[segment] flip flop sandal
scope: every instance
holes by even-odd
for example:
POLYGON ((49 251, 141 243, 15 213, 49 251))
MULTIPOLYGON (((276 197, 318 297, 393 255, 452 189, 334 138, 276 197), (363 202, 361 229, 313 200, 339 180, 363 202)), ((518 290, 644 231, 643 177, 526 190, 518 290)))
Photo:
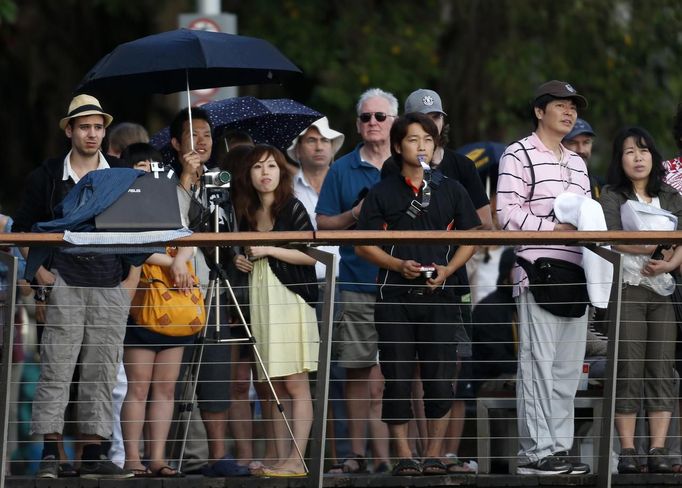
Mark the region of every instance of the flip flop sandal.
POLYGON ((392 473, 393 476, 418 476, 422 475, 422 466, 417 460, 411 459, 400 459, 397 463, 393 468, 392 473))
POLYGON ((422 463, 422 474, 427 475, 443 475, 447 474, 447 469, 444 463, 442 463, 439 459, 433 458, 426 458, 422 463))
POLYGON ((141 468, 134 468, 129 470, 133 473, 133 474, 135 478, 145 478, 154 477, 154 475, 148 467, 145 467, 141 468))
POLYGON ((308 473, 304 472, 297 472, 292 470, 286 469, 268 468, 264 468, 259 476, 265 477, 280 478, 293 478, 306 477, 308 473))
POLYGON ((153 471, 153 477, 168 478, 180 478, 184 477, 184 474, 168 465, 164 465, 153 471))
POLYGON ((368 474, 369 472, 367 468, 367 460, 362 456, 358 454, 351 454, 339 463, 332 465, 327 474, 368 474))

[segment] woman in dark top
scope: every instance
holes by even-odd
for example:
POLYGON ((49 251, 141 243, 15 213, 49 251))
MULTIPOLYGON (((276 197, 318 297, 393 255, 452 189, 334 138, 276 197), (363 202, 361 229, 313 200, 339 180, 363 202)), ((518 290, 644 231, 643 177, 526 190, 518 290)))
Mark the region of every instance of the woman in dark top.
MULTIPOLYGON (((279 398, 291 402, 293 436, 301 453, 305 452, 312 421, 312 404, 307 373, 317 370, 319 339, 314 305, 317 300, 317 282, 314 268, 315 260, 298 250, 275 246, 248 246, 245 250, 246 255, 238 254, 234 259, 234 264, 240 271, 249 273, 249 289, 251 324, 258 351, 279 398)), ((237 179, 239 191, 235 195, 235 208, 241 231, 269 232, 273 231, 314 230, 303 204, 293 197, 293 187, 283 154, 273 146, 259 145, 248 155, 237 179)), ((302 476, 306 474, 296 447, 288 438, 286 428, 274 402, 269 402, 270 414, 275 426, 277 455, 277 461, 255 474, 276 477, 302 476)), ((258 377, 261 382, 266 378, 259 366, 258 377)))
MULTIPOLYGON (((670 296, 674 288, 673 277, 666 277, 673 287, 668 291, 663 287, 653 285, 682 264, 682 246, 678 246, 667 259, 652 256, 656 245, 614 245, 615 250, 623 253, 623 279, 622 304, 619 345, 618 377, 616 387, 615 423, 620 439, 621 451, 618 466, 618 473, 640 473, 640 468, 634 443, 636 418, 643 400, 649 422, 650 444, 647 460, 649 473, 663 473, 672 471, 665 443, 676 395, 673 376, 675 343, 677 335, 674 311, 670 296)), ((614 140, 612 157, 607 176, 607 185, 602 189, 601 200, 608 230, 623 230, 621 207, 632 199, 667 211, 678 217, 677 230, 682 226, 682 198, 676 190, 662 181, 663 173, 662 158, 648 132, 638 127, 630 127, 620 131, 614 140)))

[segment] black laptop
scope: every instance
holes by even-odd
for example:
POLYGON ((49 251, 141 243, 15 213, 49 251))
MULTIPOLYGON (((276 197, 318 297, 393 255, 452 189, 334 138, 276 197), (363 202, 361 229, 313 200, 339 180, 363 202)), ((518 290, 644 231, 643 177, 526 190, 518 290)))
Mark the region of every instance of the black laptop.
POLYGON ((177 179, 171 176, 171 172, 151 172, 138 178, 118 200, 95 218, 95 223, 97 231, 114 231, 118 232, 133 231, 154 231, 179 229, 183 227, 180 212, 177 193, 177 179))

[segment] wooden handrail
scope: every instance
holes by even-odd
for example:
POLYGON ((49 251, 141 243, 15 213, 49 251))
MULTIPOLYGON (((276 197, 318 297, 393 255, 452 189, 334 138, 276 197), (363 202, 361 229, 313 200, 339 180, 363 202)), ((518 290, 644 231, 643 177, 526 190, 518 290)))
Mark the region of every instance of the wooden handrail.
MULTIPOLYGON (((556 244, 572 245, 599 244, 682 244, 682 231, 648 231, 640 232, 618 231, 480 231, 347 231, 254 232, 220 233, 197 233, 172 241, 176 245, 185 246, 244 245, 311 244, 315 245, 362 244, 373 244, 382 245, 400 242, 407 243, 437 244, 447 242, 456 244, 483 245, 499 244, 506 245, 528 244, 532 243, 541 245, 556 244)), ((0 246, 71 246, 63 241, 62 233, 0 233, 0 246)), ((114 244, 102 247, 116 247, 114 244)))

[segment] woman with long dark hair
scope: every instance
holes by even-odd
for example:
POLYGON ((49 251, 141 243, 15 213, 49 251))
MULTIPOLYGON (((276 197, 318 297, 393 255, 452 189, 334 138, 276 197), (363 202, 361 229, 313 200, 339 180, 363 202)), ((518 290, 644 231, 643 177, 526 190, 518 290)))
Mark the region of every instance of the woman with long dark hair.
MULTIPOLYGON (((652 245, 618 245, 613 248, 624 254, 624 262, 622 302, 615 423, 620 438, 621 450, 618 466, 619 473, 639 473, 640 469, 634 444, 636 418, 642 401, 649 420, 650 446, 647 463, 649 472, 663 473, 672 471, 665 443, 675 399, 674 378, 674 355, 677 330, 670 294, 652 286, 659 277, 676 269, 682 264, 682 246, 678 246, 666 259, 651 256, 656 247, 652 245)), ((604 210, 608 230, 622 230, 621 207, 629 200, 638 201, 670 212, 678 218, 678 231, 682 225, 682 198, 676 190, 664 182, 662 159, 650 134, 640 127, 628 127, 618 133, 613 144, 612 157, 607 176, 607 185, 603 189, 600 202, 604 210)))
MULTIPOLYGON (((234 259, 234 264, 240 271, 249 273, 249 288, 251 324, 258 351, 279 398, 290 407, 285 410, 290 413, 294 438, 301 453, 305 452, 312 421, 312 403, 307 373, 317 370, 319 338, 314 307, 318 290, 314 266, 315 260, 298 250, 277 246, 247 246, 244 255, 238 254, 234 259)), ((240 230, 264 232, 314 230, 303 204, 293 196, 293 187, 283 154, 274 147, 259 144, 248 155, 237 177, 238 192, 234 193, 235 208, 240 230)), ((259 474, 272 477, 288 477, 306 474, 295 445, 288 441, 288 433, 273 402, 268 403, 275 426, 277 461, 261 470, 259 474)), ((260 382, 266 378, 259 366, 258 375, 260 382)))

